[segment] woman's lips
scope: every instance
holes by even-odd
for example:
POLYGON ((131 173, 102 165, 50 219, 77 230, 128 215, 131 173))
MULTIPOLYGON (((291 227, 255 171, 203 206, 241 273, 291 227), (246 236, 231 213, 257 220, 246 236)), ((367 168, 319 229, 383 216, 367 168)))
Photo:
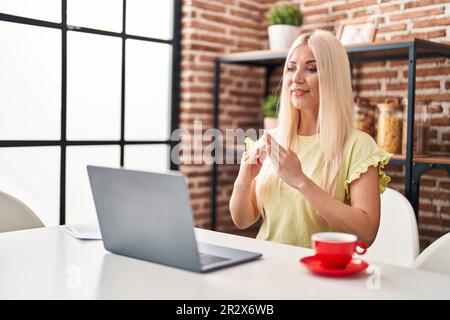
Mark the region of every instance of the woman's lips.
POLYGON ((292 95, 294 95, 296 97, 300 97, 308 93, 309 91, 310 90, 306 90, 294 89, 295 90, 291 90, 292 95))

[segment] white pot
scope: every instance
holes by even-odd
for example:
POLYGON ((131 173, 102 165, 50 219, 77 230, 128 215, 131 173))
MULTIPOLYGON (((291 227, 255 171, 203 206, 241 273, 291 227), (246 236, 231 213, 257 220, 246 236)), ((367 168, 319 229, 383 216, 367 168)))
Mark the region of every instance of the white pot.
POLYGON ((268 117, 264 117, 264 129, 268 130, 271 129, 276 128, 278 125, 278 119, 276 118, 268 117))
POLYGON ((299 36, 300 32, 300 27, 288 25, 273 25, 268 27, 269 44, 270 50, 286 50, 290 48, 295 39, 299 36))

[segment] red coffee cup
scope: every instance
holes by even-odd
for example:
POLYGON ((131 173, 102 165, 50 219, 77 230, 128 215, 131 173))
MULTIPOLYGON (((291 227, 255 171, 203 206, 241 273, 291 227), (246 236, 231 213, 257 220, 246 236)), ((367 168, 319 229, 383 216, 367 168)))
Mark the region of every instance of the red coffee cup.
POLYGON ((312 239, 313 247, 316 252, 316 256, 321 262, 324 267, 340 269, 344 268, 350 261, 355 252, 360 255, 364 254, 367 250, 367 246, 364 242, 358 241, 356 236, 352 234, 335 232, 326 232, 322 233, 317 233, 312 235, 312 239), (362 250, 358 251, 359 246, 362 250))

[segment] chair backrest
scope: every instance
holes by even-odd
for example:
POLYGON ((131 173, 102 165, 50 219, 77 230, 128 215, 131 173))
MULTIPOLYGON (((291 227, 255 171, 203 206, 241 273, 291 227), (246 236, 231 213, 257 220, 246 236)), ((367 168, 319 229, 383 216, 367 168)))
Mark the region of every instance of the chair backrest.
POLYGON ((450 234, 449 232, 435 241, 430 245, 417 257, 412 266, 413 268, 450 275, 450 234))
POLYGON ((412 263, 419 253, 419 240, 417 224, 413 208, 409 202, 402 194, 395 190, 387 188, 381 196, 380 224, 376 238, 374 242, 367 251, 365 257, 376 262, 382 262, 407 267, 411 267, 412 263))
POLYGON ((40 219, 34 214, 32 210, 19 200, 14 197, 10 195, 0 191, 0 232, 5 232, 18 230, 35 228, 44 227, 44 226, 40 219))

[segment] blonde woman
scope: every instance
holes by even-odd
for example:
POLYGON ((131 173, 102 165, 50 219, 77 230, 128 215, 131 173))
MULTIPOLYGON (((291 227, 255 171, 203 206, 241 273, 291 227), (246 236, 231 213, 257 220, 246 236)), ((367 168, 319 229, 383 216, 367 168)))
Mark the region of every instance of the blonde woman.
POLYGON ((376 236, 380 219, 380 196, 390 179, 382 170, 392 156, 378 147, 372 137, 353 128, 353 100, 349 62, 345 49, 331 33, 323 30, 317 30, 312 33, 301 35, 292 46, 288 54, 284 68, 280 104, 278 128, 266 133, 252 150, 244 152, 230 201, 230 211, 235 225, 242 229, 249 227, 262 217, 263 222, 256 238, 305 247, 311 247, 310 239, 312 234, 317 232, 334 231, 352 233, 370 246, 376 236))

